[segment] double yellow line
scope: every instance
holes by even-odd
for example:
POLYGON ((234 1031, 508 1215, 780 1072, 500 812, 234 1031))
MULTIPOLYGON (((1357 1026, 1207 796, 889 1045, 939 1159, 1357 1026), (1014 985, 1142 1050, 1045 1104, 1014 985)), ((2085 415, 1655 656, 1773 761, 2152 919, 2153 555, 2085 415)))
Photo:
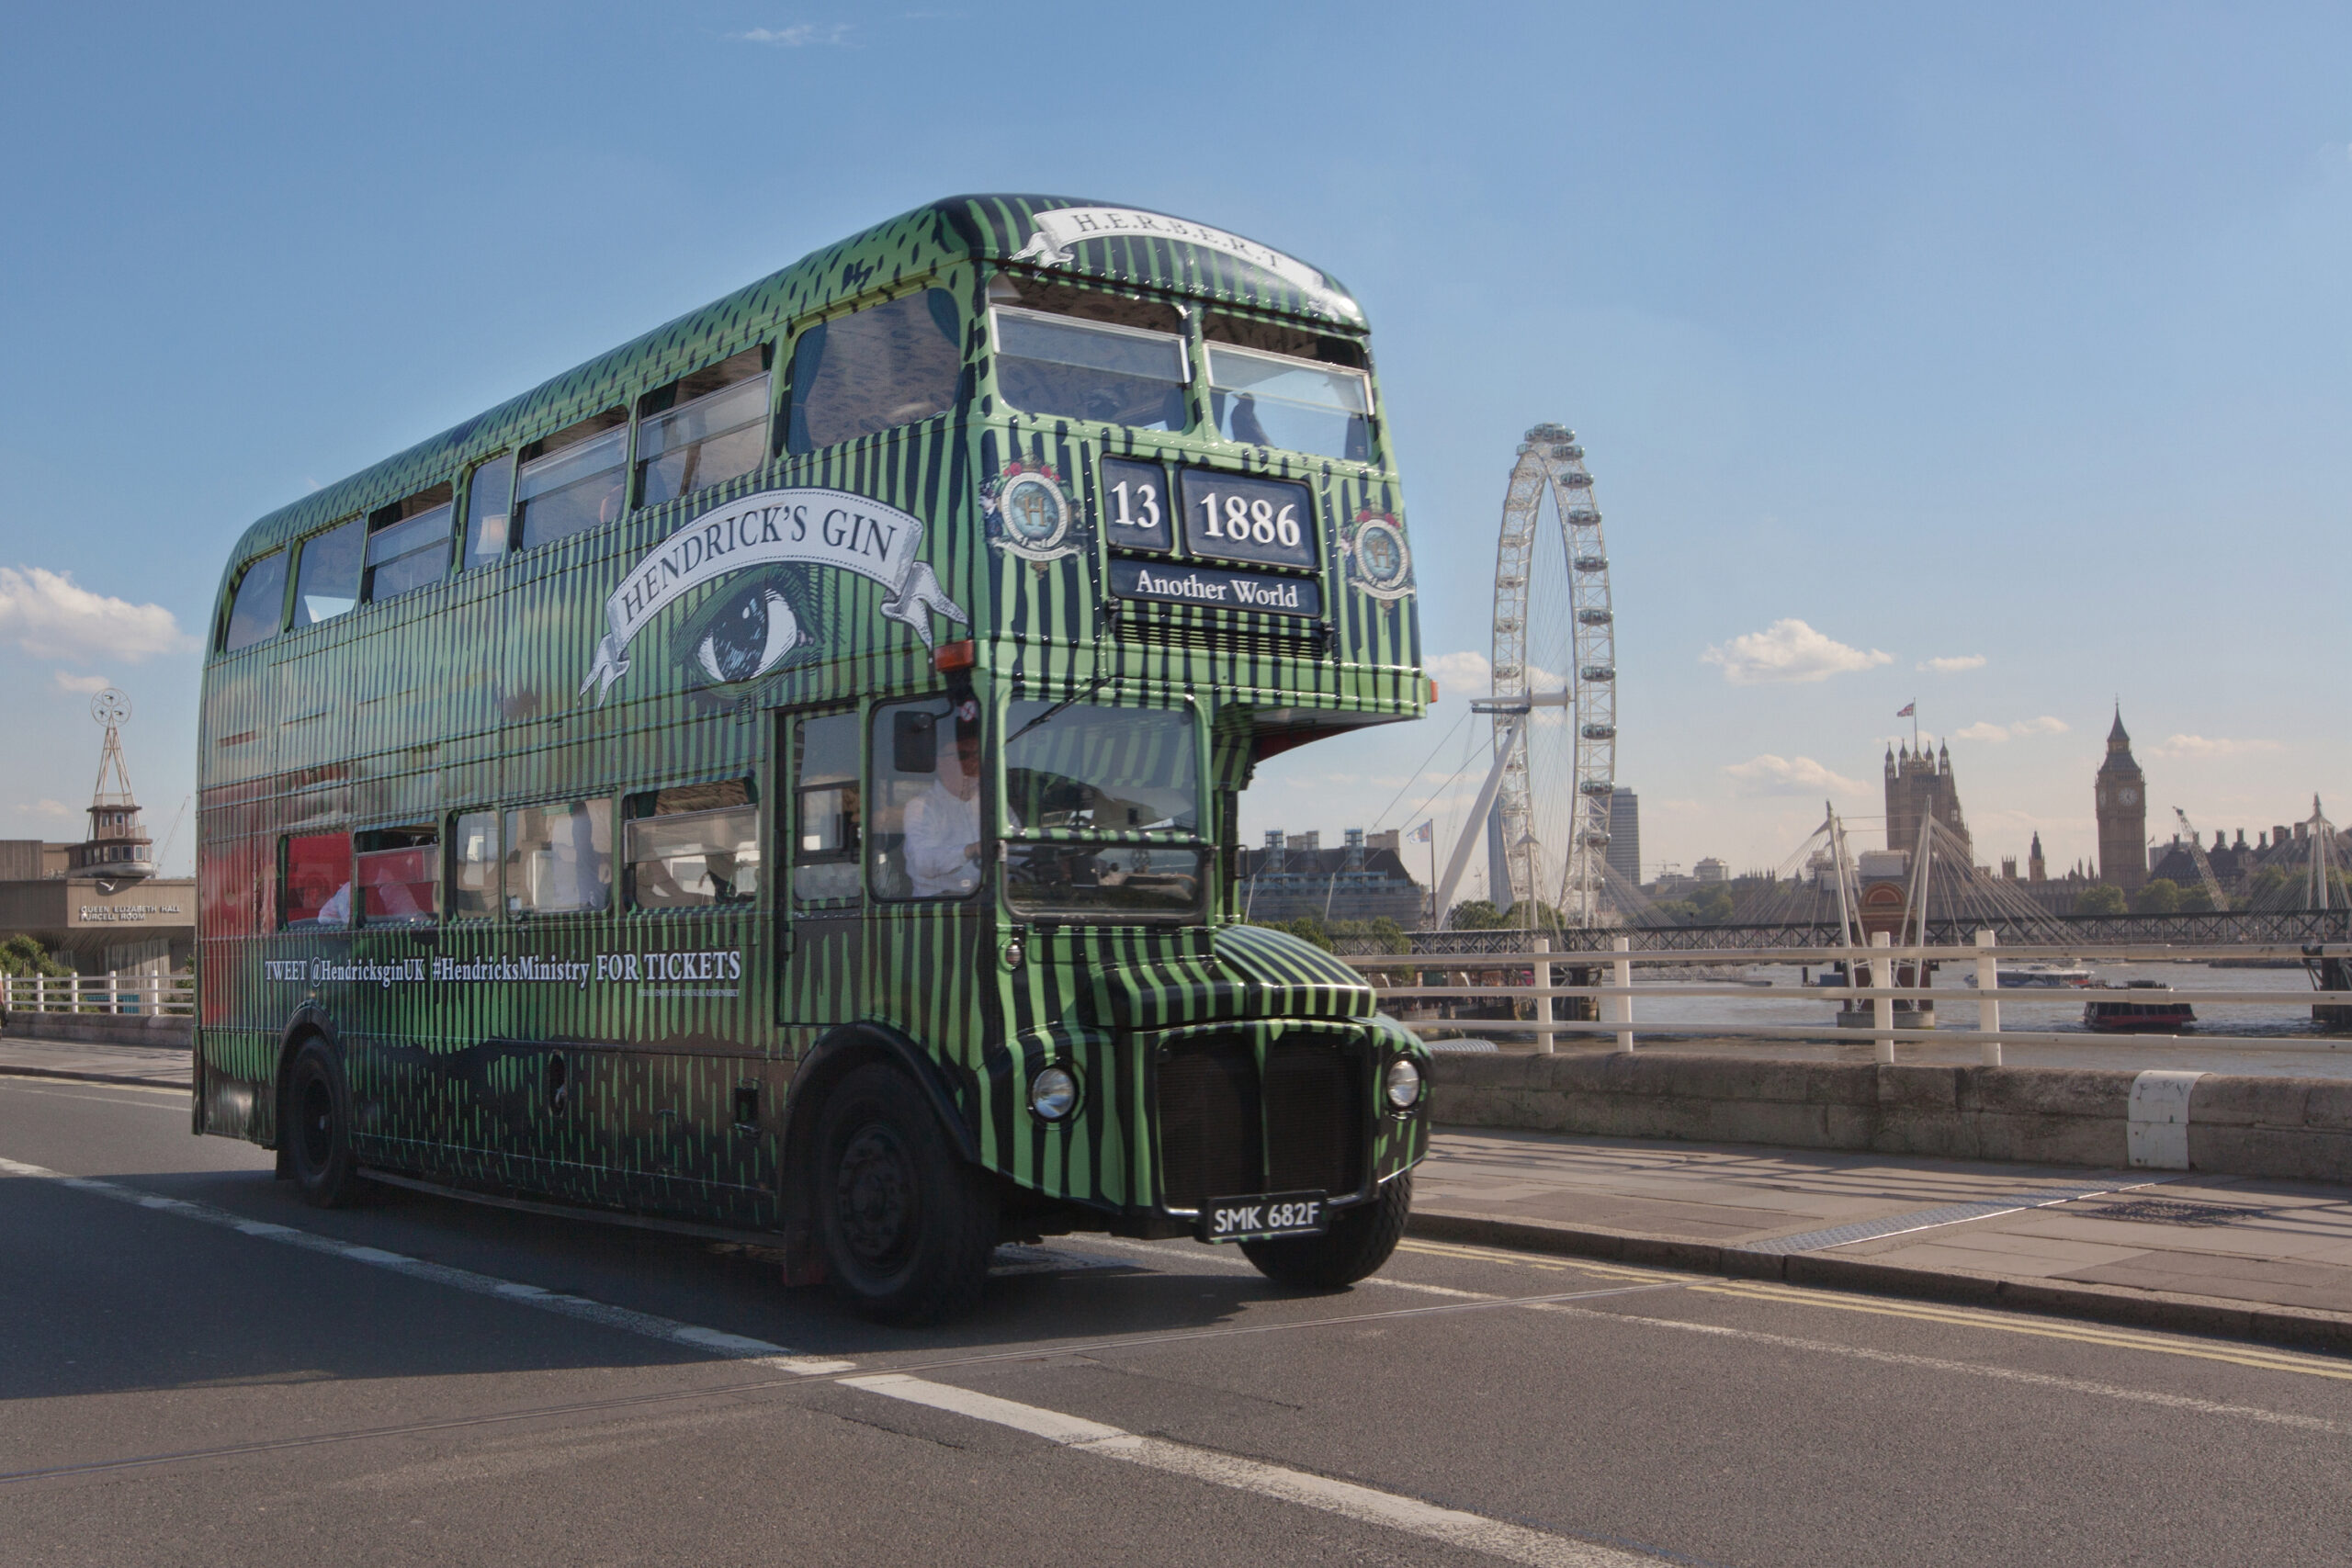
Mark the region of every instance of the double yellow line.
POLYGON ((2019 1313, 1847 1295, 1840 1292, 1757 1280, 1707 1280, 1673 1271, 1409 1239, 1398 1245, 1401 1251, 1547 1271, 1577 1270, 1608 1278, 1690 1279, 1691 1292, 1898 1318, 2194 1359, 2352 1382, 2352 1361, 2324 1356, 2035 1316, 2019 1313))

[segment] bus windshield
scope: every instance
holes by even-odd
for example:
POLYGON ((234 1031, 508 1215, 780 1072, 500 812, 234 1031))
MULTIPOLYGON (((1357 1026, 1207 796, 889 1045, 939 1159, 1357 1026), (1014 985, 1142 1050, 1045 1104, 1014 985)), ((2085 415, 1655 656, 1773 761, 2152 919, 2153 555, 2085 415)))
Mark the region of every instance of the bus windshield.
POLYGON ((1194 735, 1189 713, 1175 709, 1122 708, 1021 699, 1009 706, 1006 753, 1006 816, 1016 835, 1052 833, 1054 842, 1008 842, 1005 854, 1007 895, 1014 908, 1028 912, 1100 919, 1196 917, 1202 896, 1202 853, 1195 848, 1134 836, 1187 839, 1197 833, 1201 816, 1194 735), (1126 840, 1116 844, 1069 841, 1099 835, 1126 840))

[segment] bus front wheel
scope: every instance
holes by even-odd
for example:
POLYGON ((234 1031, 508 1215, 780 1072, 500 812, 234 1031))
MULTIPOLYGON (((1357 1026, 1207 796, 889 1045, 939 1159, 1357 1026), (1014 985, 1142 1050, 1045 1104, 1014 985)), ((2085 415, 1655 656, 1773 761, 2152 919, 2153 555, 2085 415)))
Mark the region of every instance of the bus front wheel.
POLYGON ((870 1317, 903 1325, 933 1322, 970 1310, 980 1295, 996 1237, 994 1194, 985 1178, 959 1158, 919 1090, 897 1068, 878 1063, 856 1068, 831 1090, 820 1121, 816 1192, 819 1228, 831 1278, 854 1304, 870 1317))
POLYGON ((285 1126, 281 1130, 281 1145, 287 1149, 288 1170, 306 1201, 321 1208, 343 1207, 354 1199, 357 1188, 356 1161, 352 1146, 348 1090, 339 1064, 325 1043, 314 1038, 300 1046, 288 1076, 285 1126))
POLYGON ((1339 1213, 1325 1235, 1240 1243, 1243 1252, 1262 1274, 1278 1283, 1300 1288, 1336 1289, 1351 1285, 1374 1273, 1389 1259, 1404 1231, 1411 1203, 1411 1178, 1408 1172, 1396 1177, 1382 1187, 1374 1201, 1339 1213))

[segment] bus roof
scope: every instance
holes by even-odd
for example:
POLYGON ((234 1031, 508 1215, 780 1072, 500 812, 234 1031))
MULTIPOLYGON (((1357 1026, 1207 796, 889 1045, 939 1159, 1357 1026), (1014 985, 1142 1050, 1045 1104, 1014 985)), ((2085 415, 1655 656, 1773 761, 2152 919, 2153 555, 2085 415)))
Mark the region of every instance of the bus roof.
POLYGON ((461 465, 609 407, 624 390, 647 390, 758 342, 770 323, 789 321, 963 260, 986 260, 1043 267, 1313 320, 1329 330, 1362 331, 1362 313, 1339 280, 1302 262, 1226 231, 1138 209, 1040 195, 967 195, 933 201, 820 250, 707 305, 686 313, 403 451, 260 518, 243 533, 224 569, 222 592, 241 564, 364 507, 384 504, 452 476, 461 465))

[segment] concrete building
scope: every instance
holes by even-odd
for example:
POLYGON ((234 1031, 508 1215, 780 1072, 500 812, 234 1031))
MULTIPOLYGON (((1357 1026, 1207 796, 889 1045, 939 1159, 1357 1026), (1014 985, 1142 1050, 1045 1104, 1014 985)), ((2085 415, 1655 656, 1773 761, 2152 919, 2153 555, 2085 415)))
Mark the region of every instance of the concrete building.
POLYGON ((2098 842, 2098 871, 2100 879, 2129 891, 2142 887, 2149 878, 2144 778, 2130 750, 2130 739, 2120 721, 2119 705, 2107 742, 2107 753, 2095 777, 2094 788, 2098 842))
POLYGON ((1288 835, 1269 829, 1263 848, 1241 852, 1240 889, 1246 919, 1256 920, 1291 920, 1306 915, 1330 921, 1388 918, 1406 930, 1417 929, 1424 919, 1426 895, 1401 861, 1395 832, 1379 835, 1380 844, 1371 842, 1363 829, 1347 829, 1341 849, 1320 849, 1317 833, 1288 835))
POLYGON ((1722 884, 1730 880, 1726 863, 1716 857, 1707 857, 1700 860, 1693 868, 1693 879, 1700 885, 1722 884))
POLYGON ((1628 884, 1638 886, 1641 881, 1638 799, 1634 790, 1620 786, 1611 791, 1608 820, 1610 842, 1605 857, 1607 865, 1628 884))
POLYGON ((1973 844, 1959 798, 1948 747, 1940 745, 1933 757, 1923 747, 1916 753, 1905 748, 1889 748, 1884 761, 1884 795, 1888 849, 1910 852, 1917 848, 1922 817, 1934 818, 1958 838, 1966 862, 1973 865, 1973 844))

